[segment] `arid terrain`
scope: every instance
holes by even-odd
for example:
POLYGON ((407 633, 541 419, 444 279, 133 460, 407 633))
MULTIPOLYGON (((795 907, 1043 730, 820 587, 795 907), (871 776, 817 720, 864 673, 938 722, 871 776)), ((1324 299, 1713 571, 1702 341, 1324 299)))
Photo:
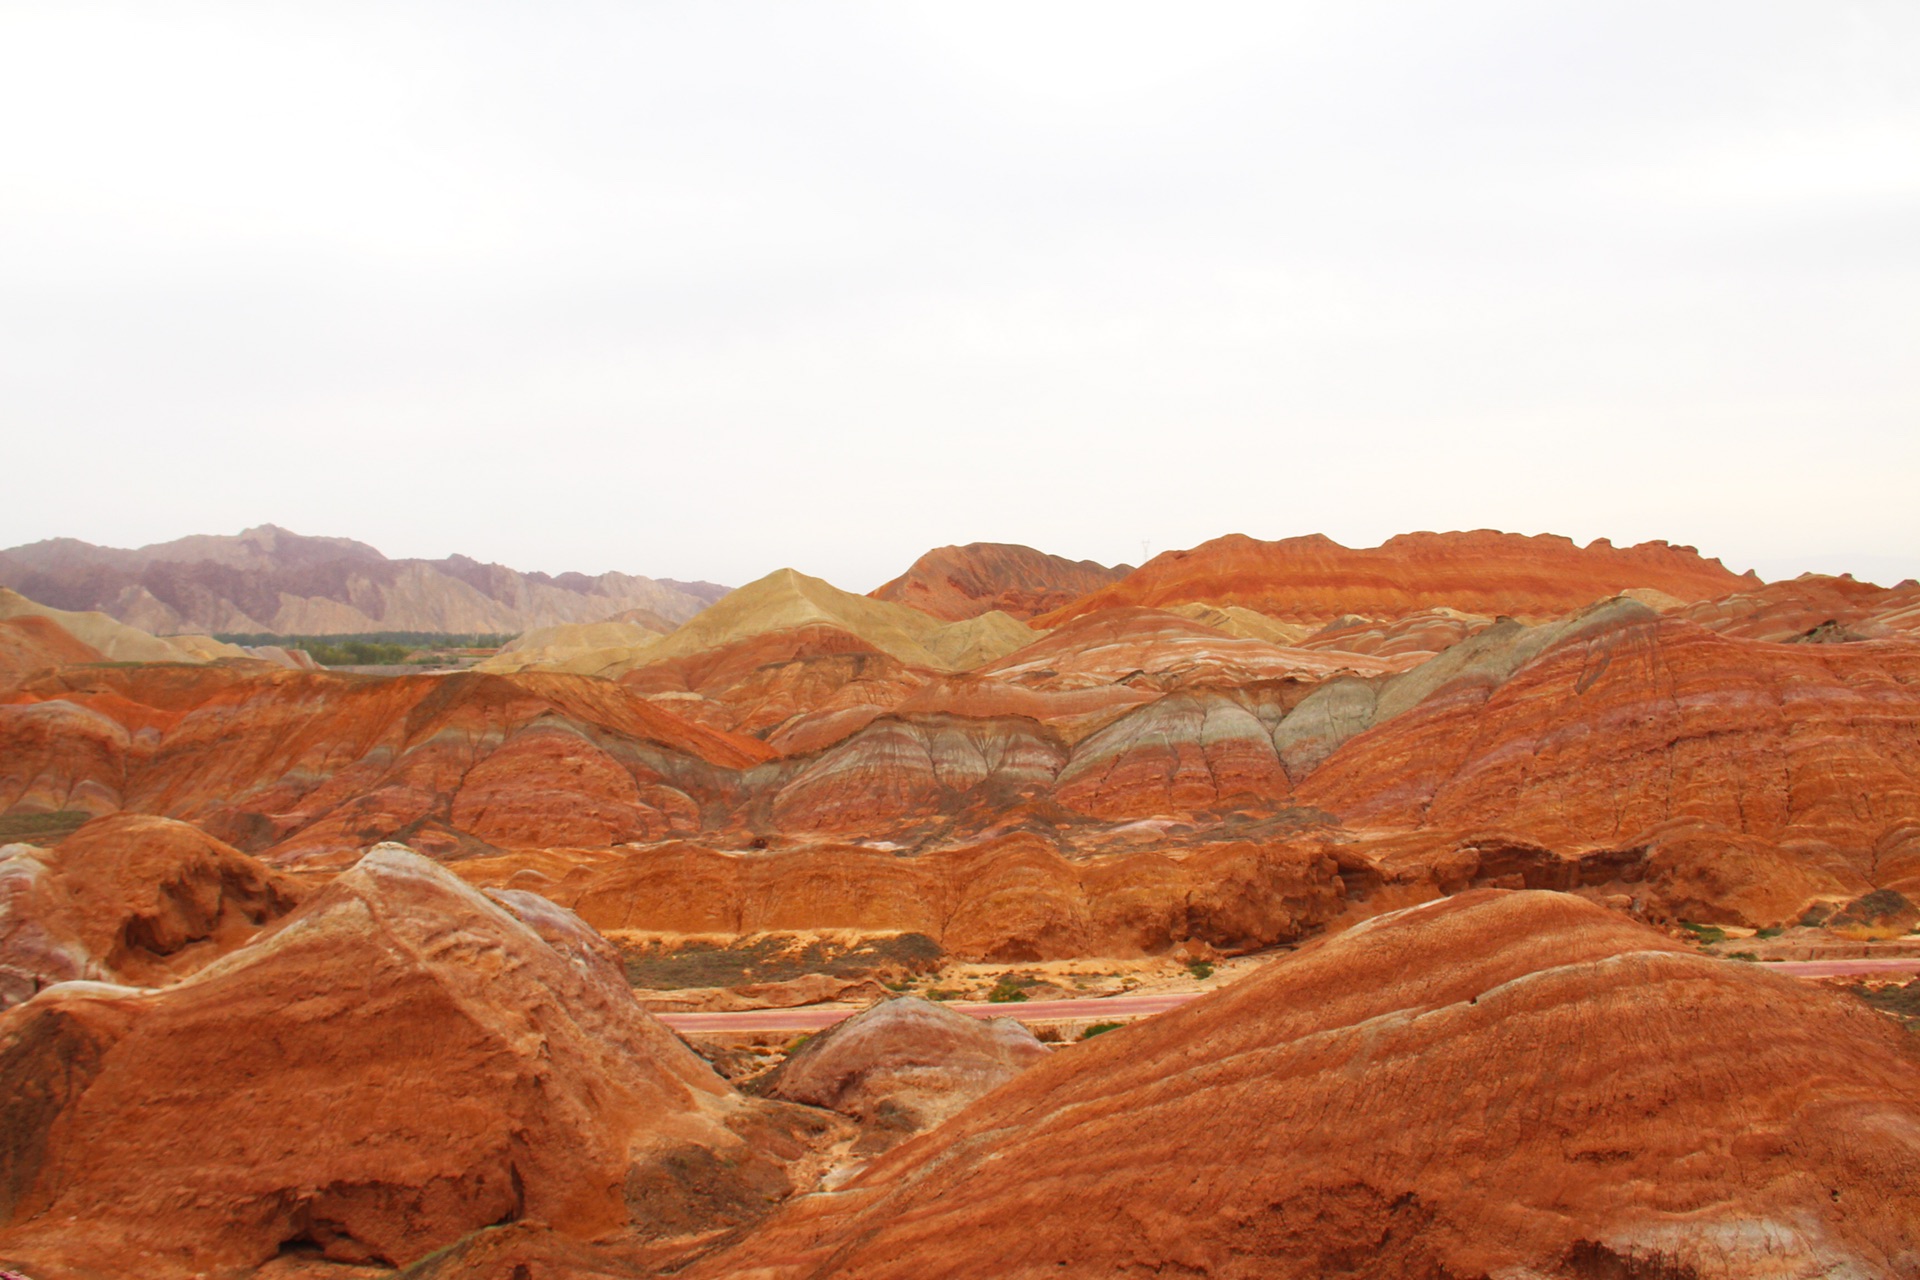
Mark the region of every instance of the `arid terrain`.
POLYGON ((468 560, 393 561, 361 543, 263 528, 124 551, 55 538, 0 555, 0 1265, 32 1280, 455 1280, 579 1277, 1405 1277, 1409 1280, 1920 1279, 1920 586, 1812 576, 1769 584, 1685 547, 1479 532, 1404 534, 1373 548, 1231 536, 1116 567, 985 542, 933 549, 867 596, 787 568, 735 589, 618 574, 533 576, 468 560), (282 636, 385 631, 513 634, 470 670, 370 674, 324 668, 282 636))

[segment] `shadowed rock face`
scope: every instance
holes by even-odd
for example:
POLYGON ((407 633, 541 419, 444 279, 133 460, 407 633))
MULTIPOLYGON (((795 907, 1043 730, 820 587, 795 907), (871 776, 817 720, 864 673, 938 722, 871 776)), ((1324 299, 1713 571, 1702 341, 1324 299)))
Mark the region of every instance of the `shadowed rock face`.
POLYGON ((689 1276, 823 1277, 1203 1275, 1217 1277, 1689 1276, 1704 1280, 1915 1273, 1920 1261, 1911 1227, 1920 1198, 1920 1072, 1905 1036, 1862 1004, 1749 966, 1690 955, 1661 936, 1562 894, 1478 891, 1373 922, 1278 962, 1209 999, 1053 1055, 939 1129, 892 1151, 839 1193, 796 1202, 744 1243, 690 1270, 689 1276))
POLYGON ((1017 544, 975 543, 938 548, 925 554, 902 575, 870 593, 873 598, 914 607, 937 618, 955 622, 996 610, 1022 620, 1047 612, 1123 577, 1131 566, 1107 567, 1091 561, 1072 561, 1017 544))
POLYGON ((763 1095, 830 1109, 890 1130, 907 1131, 935 1126, 1049 1054, 1047 1048, 1011 1017, 984 1021, 913 996, 883 1001, 816 1036, 760 1084, 763 1095))
POLYGON ((576 938, 583 928, 555 908, 515 902, 532 927, 426 860, 391 846, 373 852, 267 937, 157 994, 80 983, 54 988, 0 1018, 0 1075, 36 1084, 0 1103, 0 1126, 13 1137, 0 1176, 0 1252, 56 1274, 67 1268, 161 1275, 258 1265, 285 1251, 316 1250, 335 1260, 405 1264, 486 1225, 532 1219, 581 1238, 632 1227, 640 1236, 674 1234, 752 1218, 789 1190, 782 1170, 735 1132, 775 1127, 635 1003, 616 966, 576 938))
POLYGON ((1185 551, 1162 553, 1123 580, 1037 619, 1034 625, 1054 627, 1072 618, 1120 605, 1157 607, 1190 602, 1243 606, 1277 618, 1328 622, 1346 615, 1393 618, 1440 606, 1484 615, 1555 616, 1632 588, 1651 588, 1684 601, 1715 599, 1759 580, 1730 573, 1718 561, 1701 558, 1693 549, 1654 542, 1619 549, 1602 539, 1582 549, 1564 537, 1529 537, 1483 530, 1463 533, 1416 533, 1396 536, 1376 548, 1348 549, 1319 534, 1268 543, 1233 534, 1185 551))

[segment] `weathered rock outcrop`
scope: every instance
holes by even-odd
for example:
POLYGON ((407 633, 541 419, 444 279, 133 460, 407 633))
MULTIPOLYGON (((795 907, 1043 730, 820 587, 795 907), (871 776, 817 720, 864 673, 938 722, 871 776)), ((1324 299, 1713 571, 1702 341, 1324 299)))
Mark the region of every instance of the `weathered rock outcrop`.
POLYGON ((1132 566, 1109 567, 1090 561, 1072 561, 1017 544, 974 543, 933 549, 918 559, 906 573, 869 593, 875 599, 912 606, 936 618, 954 622, 996 610, 1022 621, 1060 606, 1125 576, 1132 566))
POLYGON ((1270 810, 1284 803, 1290 788, 1268 725, 1246 706, 1225 694, 1172 694, 1126 715, 1079 744, 1055 782, 1054 795, 1065 806, 1097 817, 1118 818, 1187 814, 1246 804, 1270 810))
POLYGON ((936 716, 880 720, 805 765, 772 796, 772 819, 783 830, 797 831, 862 829, 881 832, 897 824, 957 813, 963 808, 1002 810, 1049 787, 1067 757, 1063 743, 1031 722, 1016 720, 975 720, 936 716))
POLYGON ((1044 1060, 934 1133, 893 1150, 837 1194, 797 1201, 742 1244, 689 1270, 690 1277, 1091 1276, 1165 1274, 1316 1279, 1330 1275, 1648 1277, 1747 1280, 1824 1275, 1893 1276, 1920 1272, 1912 1224, 1920 1210, 1920 1077, 1908 1037, 1860 1002, 1746 965, 1689 954, 1660 935, 1562 894, 1478 892, 1378 920, 1277 962, 1219 994, 1044 1060))
POLYGON ((293 909, 301 890, 255 860, 183 823, 151 816, 117 815, 92 820, 51 850, 24 845, 7 846, 0 860, 0 1008, 11 1007, 52 983, 82 978, 149 987, 178 979, 243 944, 267 924, 293 909))
POLYGON ((1241 606, 1284 620, 1329 622, 1343 616, 1398 617, 1439 606, 1479 614, 1551 617, 1633 588, 1652 588, 1685 601, 1714 599, 1759 581, 1750 574, 1743 578, 1688 548, 1656 541, 1619 549, 1602 539, 1582 548, 1565 538, 1548 535, 1533 537, 1482 530, 1462 533, 1414 533, 1393 537, 1377 548, 1349 549, 1319 534, 1268 543, 1233 534, 1185 551, 1163 553, 1122 580, 1035 620, 1036 625, 1053 627, 1076 617, 1121 605, 1157 607, 1189 602, 1241 606))
POLYGON ((1337 864, 1314 842, 1201 841, 1174 853, 1146 851, 1070 859, 1038 836, 1014 835, 904 858, 884 849, 829 844, 767 853, 717 851, 690 844, 674 844, 572 870, 541 890, 599 929, 736 935, 811 928, 924 934, 955 958, 986 961, 1161 954, 1190 939, 1223 951, 1242 952, 1300 938, 1345 910, 1347 889, 1337 864))
POLYGON ((762 1095, 834 1110, 883 1129, 904 1132, 935 1126, 1049 1054, 1028 1029, 1010 1018, 982 1020, 913 996, 880 1002, 814 1037, 758 1084, 762 1095))
POLYGON ((26 1083, 0 1100, 7 1149, 0 1157, 0 1252, 44 1273, 176 1275, 258 1265, 287 1252, 313 1251, 335 1260, 407 1264, 486 1225, 532 1219, 579 1238, 631 1228, 642 1235, 674 1235, 755 1217, 790 1188, 779 1164, 739 1135, 769 1126, 762 1104, 743 1099, 633 1001, 617 969, 575 949, 561 948, 428 861, 397 849, 375 850, 272 933, 157 994, 81 983, 54 988, 0 1018, 0 1077, 26 1083))

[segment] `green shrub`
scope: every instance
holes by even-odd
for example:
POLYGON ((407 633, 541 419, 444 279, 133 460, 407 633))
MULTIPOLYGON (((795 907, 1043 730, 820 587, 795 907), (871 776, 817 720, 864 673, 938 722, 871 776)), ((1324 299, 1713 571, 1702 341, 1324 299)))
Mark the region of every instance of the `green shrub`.
POLYGON ((1758 962, 1759 958, 1756 953, 1744 951, 1729 953, 1728 958, 1733 960, 1751 962, 1758 962))
POLYGON ((1729 936, 1718 926, 1698 924, 1685 921, 1678 922, 1682 928, 1693 934, 1695 940, 1704 945, 1710 945, 1724 940, 1729 936))
POLYGON ((1082 1032, 1080 1039, 1084 1041, 1118 1028, 1125 1024, 1118 1022, 1104 1021, 1091 1024, 1082 1032))
POLYGON ((1200 980, 1205 980, 1214 975, 1214 966, 1210 963, 1203 961, 1196 961, 1188 964, 1187 969, 1194 978, 1200 980))
POLYGON ((961 999, 964 993, 960 990, 935 988, 927 993, 928 999, 936 1001, 951 1001, 961 999))
POLYGON ((1781 936, 1785 931, 1783 927, 1777 925, 1763 928, 1756 931, 1756 938, 1767 939, 1781 936))
POLYGON ((1026 1002, 1029 997, 1019 984, 1010 978, 1002 978, 988 994, 988 1002, 995 1003, 1026 1002))

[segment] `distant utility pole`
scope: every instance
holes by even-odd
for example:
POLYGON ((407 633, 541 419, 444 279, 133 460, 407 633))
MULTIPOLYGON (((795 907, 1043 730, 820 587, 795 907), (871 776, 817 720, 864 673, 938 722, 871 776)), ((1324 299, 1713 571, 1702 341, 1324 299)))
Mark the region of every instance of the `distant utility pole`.
POLYGON ((1142 540, 1141 544, 1142 548, 1142 563, 1144 564, 1150 557, 1150 542, 1147 540, 1142 540))

